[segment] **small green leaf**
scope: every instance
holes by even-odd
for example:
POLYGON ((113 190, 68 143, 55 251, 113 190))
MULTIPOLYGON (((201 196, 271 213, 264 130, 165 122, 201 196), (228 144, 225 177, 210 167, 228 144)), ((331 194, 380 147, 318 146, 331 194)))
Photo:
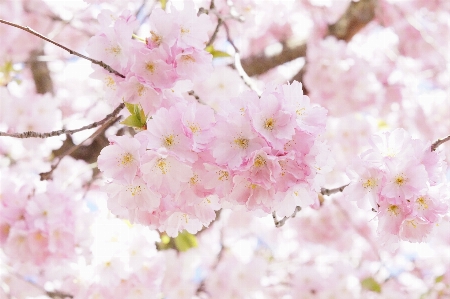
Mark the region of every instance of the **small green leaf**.
POLYGON ((144 109, 140 109, 139 114, 138 113, 139 118, 142 123, 146 124, 147 116, 146 116, 144 111, 142 110, 144 109))
POLYGON ((182 231, 174 240, 176 246, 179 251, 186 251, 192 248, 197 247, 197 241, 195 236, 191 234, 186 231, 182 231))
POLYGON ((122 122, 120 123, 122 124, 133 127, 140 128, 145 128, 146 126, 147 121, 147 117, 144 112, 140 105, 141 104, 134 104, 124 102, 127 109, 131 114, 129 117, 122 122))
POLYGON ((361 285, 363 288, 374 292, 381 293, 381 286, 375 279, 371 277, 367 277, 361 281, 361 285))
POLYGON ((129 103, 125 102, 125 105, 128 111, 132 114, 134 114, 134 110, 136 105, 129 103))
POLYGON ((161 7, 164 11, 166 9, 167 1, 168 0, 160 0, 161 6, 161 7))
POLYGON ((212 45, 209 46, 204 49, 211 54, 212 54, 213 58, 226 57, 231 57, 231 55, 223 51, 216 50, 212 45))
POLYGON ((120 123, 123 124, 127 126, 139 128, 141 128, 146 124, 142 124, 140 120, 135 116, 137 115, 129 115, 125 120, 120 123))
POLYGON ((443 275, 445 274, 441 275, 435 278, 435 282, 438 283, 443 281, 445 275, 443 275))

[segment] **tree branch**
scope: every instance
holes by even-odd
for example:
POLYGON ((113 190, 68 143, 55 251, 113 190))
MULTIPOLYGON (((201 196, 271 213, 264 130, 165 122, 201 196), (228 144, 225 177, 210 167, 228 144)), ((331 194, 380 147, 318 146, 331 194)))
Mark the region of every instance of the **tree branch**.
POLYGON ((286 221, 290 218, 294 218, 299 211, 301 211, 301 207, 299 206, 297 206, 294 211, 292 215, 288 217, 283 217, 283 219, 279 220, 277 220, 276 212, 274 211, 272 214, 272 218, 273 216, 274 223, 276 227, 280 227, 284 225, 286 221))
MULTIPOLYGON (((68 143, 72 143, 72 146, 66 150, 61 154, 57 155, 58 161, 52 165, 50 171, 44 173, 40 173, 40 180, 48 180, 52 179, 52 173, 58 166, 64 157, 69 155, 71 156, 76 151, 81 148, 83 144, 87 141, 91 139, 95 141, 97 137, 101 136, 106 138, 103 134, 107 128, 116 122, 120 117, 120 116, 108 120, 108 121, 87 138, 77 145, 73 145, 72 139, 68 139, 68 143)), ((97 159, 99 153, 104 146, 100 147, 100 151, 95 151, 95 147, 91 145, 87 147, 94 149, 94 150, 90 151, 88 156, 91 158, 97 159)), ((58 151, 64 148, 65 142, 62 147, 58 151)), ((87 162, 89 160, 83 159, 87 162)), ((95 171, 93 175, 95 177, 95 171)))
POLYGON ((235 63, 234 61, 234 66, 244 83, 251 89, 256 92, 260 97, 261 93, 253 80, 247 73, 244 69, 241 63, 240 52, 239 50, 231 38, 228 26, 225 21, 222 24, 226 32, 227 40, 232 46, 233 47, 235 51, 234 57, 235 63))
POLYGON ((351 40, 353 36, 357 33, 369 23, 375 16, 376 0, 360 0, 356 2, 353 0, 345 12, 336 23, 328 26, 329 35, 334 36, 338 39, 343 40, 347 42, 351 40))
POLYGON ((0 23, 3 23, 20 29, 30 33, 38 37, 59 47, 65 50, 71 54, 87 60, 91 62, 100 66, 109 72, 114 74, 123 78, 125 78, 125 76, 120 73, 112 68, 108 65, 101 61, 93 59, 70 49, 54 41, 39 33, 27 26, 23 26, 7 21, 3 19, 0 19, 0 23))
POLYGON ((450 141, 450 135, 444 138, 440 139, 439 139, 431 145, 431 151, 435 151, 437 148, 439 146, 444 143, 448 141, 450 141))
POLYGON ((38 57, 44 55, 44 50, 35 50, 31 52, 31 55, 28 61, 35 85, 36 92, 39 94, 44 94, 48 92, 52 94, 54 93, 53 82, 51 78, 49 69, 47 63, 38 59, 38 57))
POLYGON ((263 74, 272 69, 278 66, 296 59, 297 58, 306 56, 306 50, 307 48, 306 43, 305 43, 292 47, 287 46, 289 45, 283 45, 282 51, 278 54, 272 56, 268 56, 263 52, 256 55, 252 56, 242 59, 242 65, 244 69, 249 76, 255 76, 263 74))
MULTIPOLYGON (((376 0, 360 0, 359 2, 351 2, 346 11, 336 23, 328 26, 328 34, 342 40, 350 41, 352 37, 369 23, 374 18, 375 14, 376 0)), ((305 41, 303 44, 293 46, 289 46, 283 43, 282 51, 278 54, 271 56, 265 55, 264 51, 258 54, 246 58, 242 60, 242 65, 246 72, 250 76, 256 76, 265 73, 271 69, 283 64, 289 62, 298 58, 306 56, 307 46, 305 41)), ((298 73, 294 78, 301 83, 302 74, 298 73)))
POLYGON ((45 138, 57 136, 67 134, 65 135, 70 135, 78 132, 94 128, 102 125, 111 119, 117 116, 121 110, 125 107, 125 103, 121 103, 113 112, 109 114, 103 119, 97 122, 95 122, 89 125, 84 126, 80 128, 72 130, 63 129, 46 133, 42 133, 31 131, 20 133, 14 133, 0 132, 0 136, 6 136, 18 138, 45 138))
POLYGON ((350 184, 347 184, 340 187, 331 189, 321 188, 321 192, 319 192, 323 195, 327 195, 328 196, 335 193, 341 192, 350 184))

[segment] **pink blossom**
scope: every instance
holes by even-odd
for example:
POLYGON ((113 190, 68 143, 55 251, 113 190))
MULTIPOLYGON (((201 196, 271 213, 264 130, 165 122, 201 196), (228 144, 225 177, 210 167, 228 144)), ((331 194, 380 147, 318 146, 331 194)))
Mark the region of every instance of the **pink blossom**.
POLYGON ((387 164, 386 182, 380 194, 390 198, 390 202, 395 203, 400 203, 406 199, 410 199, 414 194, 418 194, 427 187, 427 182, 428 178, 427 173, 423 165, 417 165, 412 161, 406 161, 402 163, 391 162, 387 164))
POLYGON ((214 134, 216 135, 216 139, 212 146, 212 152, 214 157, 219 165, 228 165, 231 169, 236 168, 241 166, 243 162, 249 158, 252 152, 263 147, 267 144, 254 130, 247 116, 239 116, 232 120, 227 120, 223 118, 217 118, 217 123, 213 130, 214 134))
POLYGON ((172 107, 168 109, 160 108, 147 123, 147 130, 140 133, 142 139, 147 149, 157 150, 161 148, 165 149, 170 153, 182 160, 186 160, 193 163, 198 157, 192 148, 192 140, 186 136, 183 124, 182 125, 181 107, 172 107))
POLYGON ((168 192, 175 193, 180 190, 181 184, 189 182, 193 174, 191 166, 180 161, 172 156, 151 151, 143 159, 141 168, 144 180, 146 181, 149 186, 164 193, 168 192))
POLYGON ((176 71, 180 78, 181 79, 188 79, 194 82, 201 81, 205 79, 213 71, 212 62, 212 55, 204 50, 199 50, 195 48, 189 48, 180 50, 180 52, 176 54, 175 59, 176 67, 176 71))
POLYGON ((290 217, 294 212, 297 206, 298 207, 304 208, 313 204, 314 204, 318 197, 316 193, 310 191, 308 186, 305 184, 299 184, 291 187, 285 192, 279 192, 276 197, 277 201, 274 206, 277 216, 282 217, 290 217))
POLYGON ((168 217, 164 224, 161 225, 160 229, 166 231, 167 235, 173 237, 177 236, 179 231, 185 230, 192 234, 197 233, 204 225, 197 219, 191 215, 186 213, 180 212, 175 212, 168 217))
POLYGON ((213 190, 214 194, 218 195, 221 198, 228 196, 232 189, 233 185, 233 172, 228 169, 224 167, 220 167, 214 164, 205 163, 204 166, 205 171, 199 174, 202 178, 205 188, 213 190))
POLYGON ((116 179, 131 182, 136 175, 140 164, 140 157, 139 152, 141 145, 138 140, 127 136, 115 136, 110 138, 111 145, 104 148, 100 153, 98 160, 98 166, 100 170, 104 172, 106 176, 116 179))
POLYGON ((265 138, 273 148, 278 149, 282 148, 285 142, 289 140, 295 133, 294 129, 296 125, 295 116, 294 112, 288 108, 291 108, 289 106, 283 105, 284 101, 279 99, 273 94, 264 93, 259 100, 257 97, 256 101, 251 101, 249 104, 249 113, 255 130, 265 138))
POLYGON ((394 235, 399 235, 401 226, 404 220, 406 219, 410 212, 408 208, 403 205, 399 205, 391 204, 386 201, 383 201, 379 203, 380 206, 378 212, 378 221, 379 219, 378 230, 380 234, 388 233, 394 235))
POLYGON ((111 183, 109 187, 108 186, 110 196, 114 200, 118 200, 119 204, 123 207, 128 209, 132 211, 136 209, 140 209, 152 212, 151 211, 155 210, 159 206, 160 202, 161 195, 154 191, 149 188, 146 183, 142 178, 136 177, 133 181, 128 183, 124 184, 111 183))
POLYGON ((186 106, 181 106, 178 108, 184 112, 181 116, 181 120, 185 130, 188 137, 192 139, 193 143, 193 150, 197 152, 201 151, 206 149, 208 144, 212 141, 214 136, 212 129, 215 124, 215 118, 214 111, 207 106, 203 105, 194 102, 189 104, 186 106))
POLYGON ((173 46, 180 34, 178 27, 175 23, 174 15, 166 13, 165 11, 159 8, 154 8, 149 19, 151 29, 150 32, 150 37, 146 38, 146 42, 147 46, 151 49, 159 47, 163 47, 167 49, 171 48, 173 46))
POLYGON ((133 33, 134 28, 134 23, 128 23, 122 19, 117 19, 113 28, 109 27, 105 28, 103 34, 92 37, 86 50, 93 58, 102 60, 107 64, 114 68, 120 70, 125 68, 129 62, 131 47, 133 42, 131 38, 133 33))
POLYGON ((163 52, 164 51, 158 48, 150 50, 145 48, 138 50, 136 50, 135 54, 136 58, 134 63, 131 68, 132 73, 133 72, 147 83, 156 89, 168 88, 172 87, 177 79, 177 75, 174 68, 171 64, 167 63, 167 53, 163 52))
POLYGON ((174 10, 172 12, 173 17, 179 29, 179 36, 178 45, 184 48, 189 47, 194 47, 198 49, 203 49, 209 39, 208 32, 213 29, 213 25, 211 21, 209 16, 205 14, 201 14, 197 17, 197 10, 195 9, 193 1, 189 0, 184 2, 184 7, 182 11, 174 10))
POLYGON ((142 79, 140 79, 135 76, 131 76, 122 81, 119 86, 118 90, 117 97, 123 99, 126 103, 140 104, 145 113, 150 115, 156 112, 156 111, 161 105, 162 100, 162 96, 151 86, 142 79))
POLYGON ((423 242, 425 239, 431 232, 433 228, 434 224, 430 222, 420 218, 414 217, 407 217, 403 222, 401 226, 400 236, 402 240, 406 240, 412 242, 423 242))
POLYGON ((274 203, 274 191, 270 189, 266 189, 262 186, 258 184, 251 182, 248 178, 244 176, 237 175, 233 178, 234 186, 230 195, 229 200, 237 204, 246 206, 250 210, 261 210, 267 213, 270 211, 274 203))
POLYGON ((286 84, 282 85, 283 97, 285 102, 289 105, 295 110, 296 119, 298 128, 303 131, 308 133, 317 134, 323 131, 325 127, 327 112, 327 110, 322 107, 318 105, 312 105, 308 96, 304 95, 303 94, 302 84, 296 81, 290 84, 286 84))
POLYGON ((356 201, 359 208, 363 209, 369 207, 377 209, 377 204, 379 196, 381 189, 384 184, 384 178, 385 174, 380 169, 376 168, 367 168, 367 166, 363 164, 365 162, 359 161, 353 165, 353 169, 349 169, 348 174, 349 178, 353 181, 344 189, 344 193, 350 201, 351 200, 356 201))
POLYGON ((221 206, 219 202, 219 199, 217 195, 210 195, 203 198, 200 197, 195 200, 192 204, 194 208, 194 212, 196 217, 204 224, 202 225, 208 226, 216 217, 215 211, 220 210, 221 206))
POLYGON ((242 172, 240 174, 247 177, 250 181, 260 185, 267 189, 271 188, 271 186, 276 184, 277 180, 281 173, 281 168, 277 157, 270 155, 270 148, 268 147, 261 148, 263 149, 253 151, 248 160, 241 168, 242 172))

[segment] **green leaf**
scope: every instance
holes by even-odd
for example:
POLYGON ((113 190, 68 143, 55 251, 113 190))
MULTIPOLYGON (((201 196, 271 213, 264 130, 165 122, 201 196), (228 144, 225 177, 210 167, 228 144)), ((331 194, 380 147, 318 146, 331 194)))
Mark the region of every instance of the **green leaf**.
POLYGON ((192 248, 197 247, 197 241, 195 236, 191 234, 186 231, 182 231, 174 240, 176 246, 179 251, 186 251, 192 248))
POLYGON ((167 1, 168 0, 160 0, 161 6, 161 7, 164 11, 166 9, 167 1))
POLYGON ((129 115, 125 120, 120 123, 123 124, 127 126, 139 128, 141 128, 146 124, 142 124, 140 120, 135 116, 137 115, 129 115))
POLYGON ((139 112, 138 117, 141 122, 145 124, 146 124, 147 117, 144 112, 143 109, 140 109, 139 112))
POLYGON ((212 45, 209 46, 204 49, 211 54, 212 54, 213 58, 226 57, 231 57, 231 55, 223 51, 216 50, 212 45))
POLYGON ((435 278, 435 282, 438 283, 443 281, 445 275, 443 275, 445 274, 441 275, 435 278))
POLYGON ((125 102, 125 105, 127 109, 131 114, 129 117, 120 123, 131 127, 141 128, 145 128, 146 126, 147 121, 147 117, 144 112, 140 105, 141 104, 133 104, 125 102))
POLYGON ((125 105, 128 111, 132 114, 134 114, 135 105, 130 103, 125 102, 125 105))
POLYGON ((361 281, 361 285, 363 288, 374 292, 381 293, 381 285, 372 277, 367 277, 361 281))

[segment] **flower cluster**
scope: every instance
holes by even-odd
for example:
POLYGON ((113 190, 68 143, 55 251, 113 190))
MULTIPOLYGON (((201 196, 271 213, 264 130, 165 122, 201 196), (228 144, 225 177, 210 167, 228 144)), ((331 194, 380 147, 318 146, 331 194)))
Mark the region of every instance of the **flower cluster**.
POLYGON ((83 212, 83 206, 77 202, 75 193, 67 189, 63 189, 55 183, 48 184, 46 192, 35 191, 33 187, 25 186, 18 188, 12 180, 2 177, 0 192, 1 196, 0 209, 0 244, 8 255, 17 263, 31 263, 37 265, 73 258, 76 254, 75 250, 81 247, 81 243, 88 239, 85 232, 90 220, 83 212))
POLYGON ((323 182, 323 174, 331 170, 329 153, 325 142, 319 137, 325 128, 326 110, 319 106, 311 104, 309 98, 303 95, 301 83, 295 83, 266 90, 260 99, 255 92, 246 92, 228 101, 226 108, 216 111, 195 101, 177 104, 169 108, 160 108, 147 122, 147 129, 132 137, 122 136, 111 137, 109 146, 103 149, 98 159, 98 166, 105 176, 113 179, 107 188, 110 197, 108 206, 116 214, 134 221, 156 227, 174 237, 183 228, 194 234, 215 219, 215 212, 221 208, 243 205, 249 210, 267 213, 277 211, 281 217, 293 214, 296 206, 307 206, 317 204, 317 195, 323 182))
POLYGON ((403 129, 397 129, 392 132, 374 136, 372 140, 372 148, 364 152, 349 171, 349 175, 352 181, 344 191, 348 198, 357 201, 359 208, 364 208, 370 205, 376 211, 379 222, 378 227, 379 233, 397 236, 404 240, 419 242, 424 240, 448 209, 448 184, 445 177, 446 165, 442 156, 437 151, 432 151, 429 143, 414 139, 403 129))
POLYGON ((99 67, 98 66, 92 76, 103 81, 106 88, 105 98, 112 104, 116 105, 122 101, 141 104, 146 113, 154 113, 159 107, 169 107, 173 104, 171 100, 175 91, 188 91, 191 81, 202 80, 212 71, 212 55, 203 49, 209 38, 208 32, 212 29, 212 23, 209 17, 203 14, 198 16, 192 1, 185 1, 183 10, 179 11, 174 9, 169 13, 159 8, 154 9, 149 19, 150 28, 145 39, 132 34, 139 24, 134 16, 127 10, 114 21, 111 17, 112 13, 104 10, 99 16, 99 21, 102 26, 102 32, 90 39, 87 51, 91 57, 101 60, 126 78, 122 78, 99 67))

